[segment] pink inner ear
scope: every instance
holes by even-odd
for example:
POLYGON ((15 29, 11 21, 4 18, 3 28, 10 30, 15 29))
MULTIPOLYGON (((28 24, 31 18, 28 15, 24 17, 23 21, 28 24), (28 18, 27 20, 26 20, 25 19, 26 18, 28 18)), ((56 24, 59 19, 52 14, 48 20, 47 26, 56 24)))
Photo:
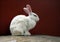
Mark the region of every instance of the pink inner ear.
POLYGON ((23 9, 28 15, 30 13, 28 9, 27 8, 23 8, 23 9))
POLYGON ((27 3, 26 8, 30 11, 28 12, 32 12, 31 6, 28 4, 27 3))

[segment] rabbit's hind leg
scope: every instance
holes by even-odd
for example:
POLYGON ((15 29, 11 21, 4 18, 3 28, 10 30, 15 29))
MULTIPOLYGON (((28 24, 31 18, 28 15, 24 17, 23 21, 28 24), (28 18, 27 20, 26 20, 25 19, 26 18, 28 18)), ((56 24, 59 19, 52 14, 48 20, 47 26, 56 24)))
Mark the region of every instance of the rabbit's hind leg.
POLYGON ((22 33, 18 31, 15 31, 11 34, 14 35, 22 35, 22 33))

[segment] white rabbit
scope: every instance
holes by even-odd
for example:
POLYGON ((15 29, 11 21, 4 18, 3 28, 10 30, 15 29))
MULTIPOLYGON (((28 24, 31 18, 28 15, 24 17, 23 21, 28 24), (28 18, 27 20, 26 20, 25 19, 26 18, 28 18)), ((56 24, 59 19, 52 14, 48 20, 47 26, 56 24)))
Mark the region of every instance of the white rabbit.
POLYGON ((37 14, 33 12, 32 11, 31 6, 29 5, 25 5, 27 6, 22 9, 28 14, 28 16, 22 15, 18 15, 12 19, 10 26, 10 30, 12 35, 31 35, 31 32, 30 34, 29 30, 34 28, 36 24, 37 21, 39 21, 39 18, 37 14))

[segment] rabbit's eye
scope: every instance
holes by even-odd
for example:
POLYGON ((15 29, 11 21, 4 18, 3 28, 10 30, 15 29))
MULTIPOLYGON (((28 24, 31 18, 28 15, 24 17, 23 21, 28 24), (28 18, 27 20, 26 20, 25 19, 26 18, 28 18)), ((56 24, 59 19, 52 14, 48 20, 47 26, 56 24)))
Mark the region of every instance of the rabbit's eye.
POLYGON ((36 15, 33 16, 38 17, 36 15))

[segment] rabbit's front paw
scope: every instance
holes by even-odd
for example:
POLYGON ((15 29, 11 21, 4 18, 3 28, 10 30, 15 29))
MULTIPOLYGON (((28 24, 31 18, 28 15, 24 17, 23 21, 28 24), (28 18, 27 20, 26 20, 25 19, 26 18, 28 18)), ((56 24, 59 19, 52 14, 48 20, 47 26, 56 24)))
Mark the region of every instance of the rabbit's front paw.
POLYGON ((32 34, 28 31, 27 31, 23 34, 26 35, 30 35, 32 34))

